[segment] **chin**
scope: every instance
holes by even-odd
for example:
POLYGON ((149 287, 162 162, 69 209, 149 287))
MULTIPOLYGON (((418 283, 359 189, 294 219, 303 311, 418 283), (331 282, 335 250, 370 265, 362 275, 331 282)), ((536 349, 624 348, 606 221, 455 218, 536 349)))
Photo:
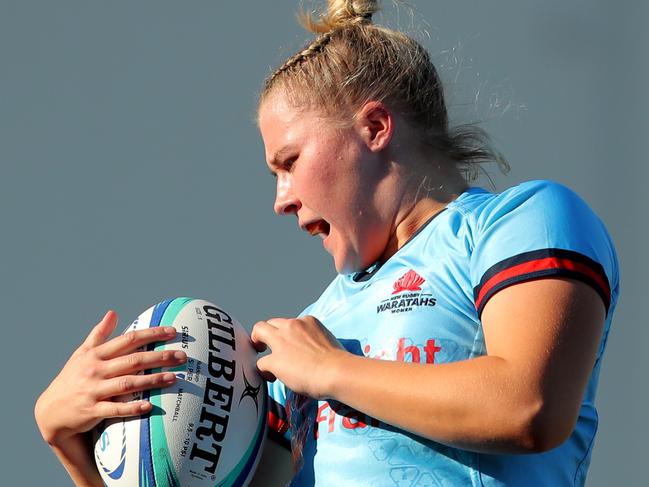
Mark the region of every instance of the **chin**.
POLYGON ((374 261, 364 264, 364 260, 357 256, 353 256, 349 255, 345 256, 339 256, 333 255, 334 262, 337 273, 342 274, 350 274, 356 272, 363 271, 369 267, 374 261))
POLYGON ((344 259, 338 258, 333 254, 334 263, 337 273, 342 274, 349 274, 357 271, 358 270, 356 265, 348 259, 344 259))

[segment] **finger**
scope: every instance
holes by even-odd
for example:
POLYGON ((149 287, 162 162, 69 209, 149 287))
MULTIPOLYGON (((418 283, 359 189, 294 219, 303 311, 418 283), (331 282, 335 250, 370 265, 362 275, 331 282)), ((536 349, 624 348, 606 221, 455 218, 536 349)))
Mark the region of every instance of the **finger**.
POLYGON ((103 344, 97 347, 96 352, 98 357, 102 359, 108 359, 127 354, 135 351, 142 346, 161 341, 168 341, 176 336, 176 330, 172 327, 153 327, 140 330, 130 331, 103 344))
POLYGON ((275 382, 277 379, 277 377, 273 374, 271 372, 265 371, 267 372, 259 372, 260 376, 267 382, 275 382))
POLYGON ((103 378, 111 378, 136 373, 144 370, 165 367, 174 367, 182 364, 186 362, 187 356, 185 352, 176 350, 166 350, 157 352, 138 352, 115 358, 104 363, 103 368, 103 378))
POLYGON ((257 351, 265 351, 268 347, 273 348, 272 344, 274 335, 278 329, 270 323, 266 321, 258 321, 253 327, 251 333, 251 340, 254 346, 257 351))
POLYGON ((118 316, 116 312, 110 309, 98 323, 97 323, 84 342, 83 346, 87 348, 95 347, 102 344, 108 339, 115 329, 118 321, 118 316))
POLYGON ((104 418, 137 416, 152 411, 152 404, 147 401, 137 401, 124 403, 120 402, 107 401, 103 401, 95 405, 95 414, 99 417, 104 418))
POLYGON ((272 382, 276 380, 276 376, 270 370, 271 365, 272 367, 271 360, 271 355, 267 355, 257 360, 257 368, 260 374, 264 380, 272 382))
POLYGON ((251 339, 251 343, 254 349, 259 353, 265 352, 268 348, 268 347, 265 343, 261 342, 255 342, 252 340, 251 339))
POLYGON ((272 318, 265 321, 265 322, 271 325, 276 328, 282 328, 286 323, 290 321, 289 319, 285 318, 272 318))
POLYGON ((96 389, 96 396, 98 400, 102 400, 141 391, 166 387, 173 384, 176 379, 175 374, 168 372, 163 373, 136 375, 129 375, 112 378, 102 382, 96 389))

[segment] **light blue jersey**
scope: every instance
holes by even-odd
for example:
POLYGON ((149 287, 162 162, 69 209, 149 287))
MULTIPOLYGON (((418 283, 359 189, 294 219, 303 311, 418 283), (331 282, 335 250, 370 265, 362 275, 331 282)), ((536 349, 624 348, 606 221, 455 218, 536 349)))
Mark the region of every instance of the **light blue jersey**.
POLYGON ((547 181, 532 181, 496 194, 477 188, 470 188, 428 223, 382 266, 374 266, 363 273, 337 276, 319 299, 302 313, 316 316, 351 353, 379 359, 435 364, 464 360, 487 354, 479 315, 490 297, 508 285, 555 275, 588 282, 600 295, 607 310, 606 323, 597 358, 582 404, 576 428, 566 442, 549 452, 526 455, 488 455, 451 448, 391 427, 337 402, 305 400, 286 390, 279 381, 268 385, 274 406, 269 422, 274 431, 290 441, 303 459, 291 485, 298 486, 497 486, 583 486, 597 427, 597 415, 594 402, 601 360, 618 294, 618 266, 613 244, 602 223, 579 197, 563 186, 547 181))

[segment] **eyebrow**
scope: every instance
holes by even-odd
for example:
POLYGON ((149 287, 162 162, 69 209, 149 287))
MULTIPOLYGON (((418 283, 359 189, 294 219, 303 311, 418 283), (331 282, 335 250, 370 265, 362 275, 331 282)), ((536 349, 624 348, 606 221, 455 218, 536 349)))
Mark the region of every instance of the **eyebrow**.
MULTIPOLYGON (((285 146, 274 153, 274 154, 267 164, 272 168, 276 168, 282 165, 280 161, 286 157, 286 155, 294 151, 296 149, 290 145, 289 146, 285 146)), ((271 169, 271 174, 274 175, 277 174, 271 169)))

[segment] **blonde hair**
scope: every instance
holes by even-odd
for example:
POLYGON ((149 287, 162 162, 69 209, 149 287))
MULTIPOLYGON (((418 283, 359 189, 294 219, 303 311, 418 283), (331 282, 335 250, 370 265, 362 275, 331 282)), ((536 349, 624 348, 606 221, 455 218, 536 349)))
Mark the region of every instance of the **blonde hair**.
POLYGON ((455 162, 468 180, 476 179, 480 163, 496 161, 503 173, 510 168, 502 155, 492 147, 488 135, 481 128, 471 125, 450 128, 441 81, 427 51, 417 42, 403 33, 374 24, 371 17, 379 10, 378 0, 328 0, 328 9, 317 18, 303 12, 299 15, 302 26, 318 36, 266 78, 259 100, 259 106, 273 92, 279 89, 295 107, 317 108, 335 120, 352 121, 354 113, 369 100, 381 101, 397 112, 418 132, 423 143, 455 162))

